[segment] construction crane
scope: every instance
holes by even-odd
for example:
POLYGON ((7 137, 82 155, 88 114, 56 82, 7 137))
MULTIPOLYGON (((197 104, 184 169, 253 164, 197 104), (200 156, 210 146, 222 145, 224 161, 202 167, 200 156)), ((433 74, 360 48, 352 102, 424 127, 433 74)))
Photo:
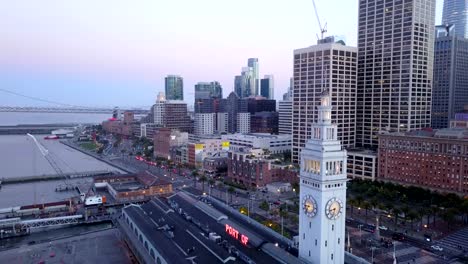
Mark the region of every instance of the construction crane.
POLYGON ((318 12, 315 1, 316 0, 312 0, 313 5, 315 13, 319 26, 321 34, 321 35, 320 39, 317 33, 316 35, 318 40, 323 39, 324 35, 327 31, 327 25, 326 21, 324 25, 323 28, 319 17, 318 12))

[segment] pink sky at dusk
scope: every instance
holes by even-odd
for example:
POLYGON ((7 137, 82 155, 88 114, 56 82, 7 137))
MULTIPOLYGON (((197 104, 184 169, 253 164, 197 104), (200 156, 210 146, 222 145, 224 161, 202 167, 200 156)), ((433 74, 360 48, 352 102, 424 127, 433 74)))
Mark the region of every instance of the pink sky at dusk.
MULTIPOLYGON (((164 77, 168 74, 178 74, 184 77, 185 100, 192 105, 194 84, 200 81, 218 81, 222 84, 225 97, 233 88, 233 79, 247 63, 247 58, 258 57, 260 62, 260 75, 273 74, 275 78, 275 96, 278 100, 287 89, 292 72, 292 54, 294 49, 315 45, 318 28, 311 0, 293 0, 289 1, 269 0, 238 0, 234 1, 214 0, 173 0, 169 1, 153 0, 128 1, 110 0, 92 1, 88 0, 74 1, 45 0, 39 1, 13 0, 0 0, 0 84, 5 89, 77 105, 118 105, 147 106, 152 104, 157 92, 164 90, 164 77), (105 101, 81 95, 85 93, 108 94, 117 91, 111 100, 105 101), (83 86, 66 82, 79 79, 83 86)), ((316 0, 322 22, 328 22, 328 35, 345 35, 349 45, 356 45, 358 0, 316 0)), ((0 105, 34 105, 34 102, 8 95, 0 94, 0 105)), ((440 18, 442 0, 438 0, 438 22, 440 18)))

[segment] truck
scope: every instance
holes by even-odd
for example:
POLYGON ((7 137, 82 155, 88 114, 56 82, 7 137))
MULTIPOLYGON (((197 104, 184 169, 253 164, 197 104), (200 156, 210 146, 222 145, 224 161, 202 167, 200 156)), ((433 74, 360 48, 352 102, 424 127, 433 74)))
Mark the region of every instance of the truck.
POLYGON ((100 205, 106 203, 106 198, 105 196, 97 195, 95 196, 91 196, 86 198, 85 201, 85 206, 98 205, 100 205))

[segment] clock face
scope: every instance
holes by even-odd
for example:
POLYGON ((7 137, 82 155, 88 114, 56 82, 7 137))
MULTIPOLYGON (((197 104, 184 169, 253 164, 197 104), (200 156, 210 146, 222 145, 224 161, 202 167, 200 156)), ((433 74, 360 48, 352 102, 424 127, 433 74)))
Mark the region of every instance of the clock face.
POLYGON ((317 213, 317 204, 315 200, 312 196, 308 195, 305 195, 303 199, 302 204, 303 209, 305 213, 308 217, 314 217, 317 213))
POLYGON ((339 199, 334 197, 335 198, 332 198, 327 202, 325 210, 326 216, 330 219, 334 220, 338 219, 342 212, 343 207, 343 203, 339 199))

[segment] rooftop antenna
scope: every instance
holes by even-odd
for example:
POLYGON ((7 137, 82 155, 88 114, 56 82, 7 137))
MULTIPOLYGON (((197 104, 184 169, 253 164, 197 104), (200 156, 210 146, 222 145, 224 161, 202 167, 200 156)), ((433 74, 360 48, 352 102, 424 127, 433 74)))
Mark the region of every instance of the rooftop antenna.
POLYGON ((316 33, 318 41, 322 39, 323 39, 324 35, 327 31, 327 25, 326 21, 323 27, 322 26, 318 13, 318 9, 317 11, 315 0, 312 0, 316 17, 319 25, 321 35, 319 39, 318 33, 317 35, 316 33))

